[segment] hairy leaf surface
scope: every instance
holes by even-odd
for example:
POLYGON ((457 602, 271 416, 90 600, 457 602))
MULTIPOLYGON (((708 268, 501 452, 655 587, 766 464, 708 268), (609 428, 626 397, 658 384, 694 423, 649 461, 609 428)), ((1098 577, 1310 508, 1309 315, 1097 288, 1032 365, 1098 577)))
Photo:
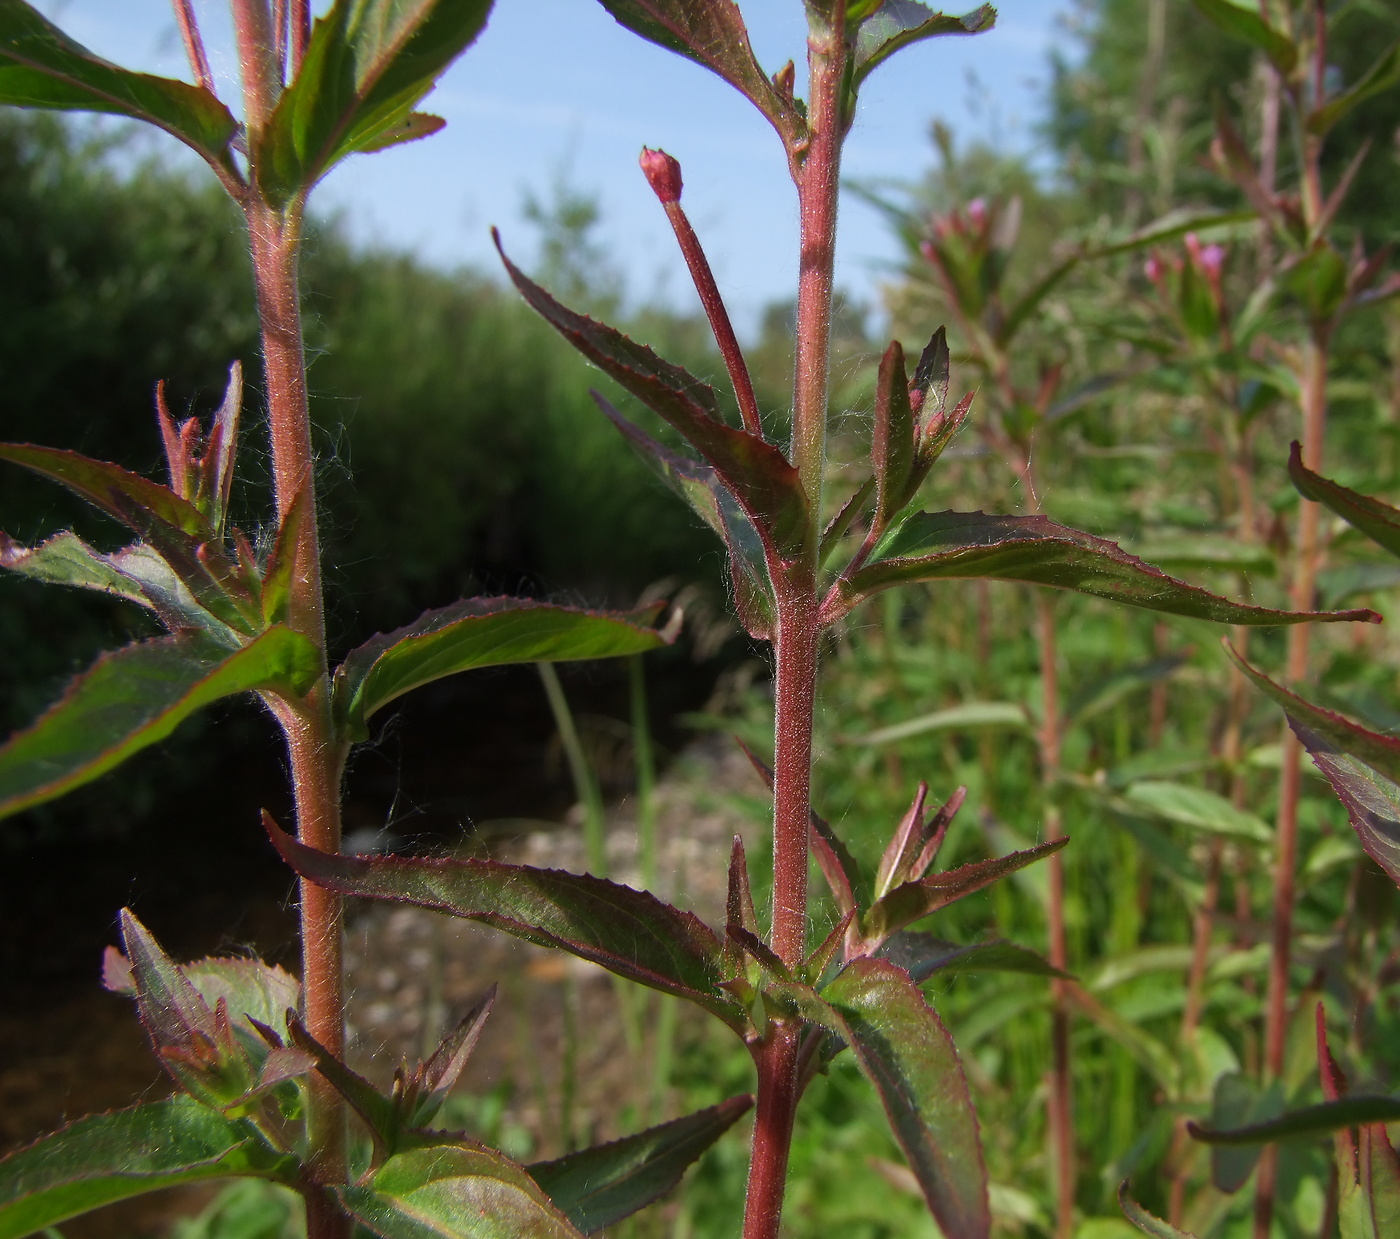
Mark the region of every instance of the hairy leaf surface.
POLYGON ((861 22, 855 42, 853 74, 857 87, 876 67, 896 52, 914 42, 943 35, 965 35, 983 32, 994 27, 997 15, 994 6, 985 4, 961 16, 944 14, 914 0, 884 0, 870 17, 861 22))

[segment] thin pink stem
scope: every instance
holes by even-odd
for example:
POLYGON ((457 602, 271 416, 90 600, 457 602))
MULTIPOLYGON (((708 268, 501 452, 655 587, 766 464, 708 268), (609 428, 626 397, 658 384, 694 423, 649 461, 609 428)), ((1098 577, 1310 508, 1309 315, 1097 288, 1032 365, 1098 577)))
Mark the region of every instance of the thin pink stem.
POLYGON ((173 0, 173 5, 188 59, 197 85, 214 94, 214 81, 201 35, 190 0, 173 0))
POLYGON ((295 78, 300 71, 311 36, 311 7, 310 0, 293 0, 293 5, 290 28, 291 54, 291 78, 295 78))

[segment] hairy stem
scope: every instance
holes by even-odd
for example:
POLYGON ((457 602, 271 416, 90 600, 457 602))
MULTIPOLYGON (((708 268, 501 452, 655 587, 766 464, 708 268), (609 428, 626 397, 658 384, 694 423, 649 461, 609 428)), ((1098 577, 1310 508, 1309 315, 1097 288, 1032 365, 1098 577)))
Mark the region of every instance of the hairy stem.
POLYGON ((757 1053, 758 1083, 752 1154, 742 1239, 777 1239, 796 1108, 799 1094, 797 1066, 799 1031, 795 1026, 775 1022, 757 1053))

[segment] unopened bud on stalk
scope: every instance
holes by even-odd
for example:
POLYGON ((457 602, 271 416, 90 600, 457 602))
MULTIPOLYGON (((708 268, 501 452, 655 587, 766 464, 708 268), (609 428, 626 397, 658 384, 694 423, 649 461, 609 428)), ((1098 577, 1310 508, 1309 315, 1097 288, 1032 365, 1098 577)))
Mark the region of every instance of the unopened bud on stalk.
POLYGON ((682 177, 680 165, 674 158, 661 150, 654 150, 644 147, 639 162, 648 181, 661 203, 667 206, 679 202, 682 191, 682 177))

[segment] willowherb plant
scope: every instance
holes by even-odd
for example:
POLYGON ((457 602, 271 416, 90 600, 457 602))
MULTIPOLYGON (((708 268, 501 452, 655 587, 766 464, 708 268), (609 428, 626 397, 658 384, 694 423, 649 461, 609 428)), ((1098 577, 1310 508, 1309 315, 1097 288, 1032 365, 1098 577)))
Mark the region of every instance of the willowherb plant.
MULTIPOLYGON (((240 399, 238 373, 209 434, 159 413, 171 476, 168 487, 57 449, 5 446, 0 457, 56 478, 125 524, 140 541, 106 555, 66 533, 33 549, 3 543, 4 566, 36 578, 113 592, 149 607, 172 633, 104 658, 46 715, 0 750, 0 812, 14 812, 96 777, 215 697, 255 691, 286 737, 296 808, 295 838, 266 818, 268 835, 303 878, 301 982, 251 960, 174 965, 132 917, 123 919, 125 955, 108 958, 108 985, 133 991, 153 1043, 182 1096, 79 1122, 0 1162, 0 1236, 23 1236, 107 1200, 191 1179, 253 1174, 301 1191, 313 1239, 346 1234, 353 1222, 381 1236, 569 1236, 602 1228, 655 1199, 752 1104, 747 1096, 559 1161, 524 1168, 485 1146, 430 1127, 490 1008, 487 998, 424 1064, 403 1067, 385 1095, 344 1065, 340 897, 350 893, 435 907, 595 962, 621 977, 690 1001, 731 1029, 754 1057, 757 1087, 744 1236, 777 1235, 797 1104, 812 1076, 848 1047, 872 1082, 939 1226, 950 1239, 982 1239, 992 1225, 977 1123, 956 1049, 919 984, 964 953, 908 928, 954 900, 1063 847, 1066 839, 945 872, 930 872, 961 792, 930 817, 922 784, 875 869, 856 858, 811 806, 813 700, 822 638, 877 592, 905 583, 981 577, 1057 588, 1173 614, 1253 626, 1375 617, 1369 611, 1285 612, 1232 602, 1168 576, 1108 542, 1034 515, 915 511, 919 489, 972 409, 970 396, 949 405, 950 361, 941 329, 910 370, 897 342, 880 363, 867 479, 838 513, 825 511, 833 258, 841 152, 864 80, 889 57, 922 40, 990 29, 991 7, 953 18, 907 0, 808 0, 808 100, 798 99, 793 62, 770 76, 755 60, 740 11, 730 0, 603 0, 623 26, 710 69, 750 99, 776 130, 799 197, 800 261, 791 441, 784 447, 766 435, 743 356, 698 240, 683 211, 680 165, 660 151, 644 151, 642 165, 675 230, 735 390, 743 424, 726 424, 714 389, 611 328, 567 309, 506 259, 515 287, 580 352, 669 425, 694 454, 655 443, 600 397, 600 406, 725 542, 736 611, 751 636, 772 643, 775 677, 773 787, 773 906, 765 919, 754 906, 742 847, 731 853, 726 921, 720 932, 649 894, 593 876, 484 861, 339 855, 339 788, 345 756, 380 708, 428 680, 484 664, 635 654, 669 639, 650 615, 604 615, 508 599, 464 600, 364 644, 328 666, 296 273, 301 223, 311 186, 346 155, 430 135, 442 122, 412 109, 485 22, 485 0, 339 0, 313 25, 308 1, 231 0, 244 86, 241 123, 215 95, 188 0, 176 0, 196 85, 130 73, 91 56, 20 0, 0 0, 0 102, 114 112, 155 123, 200 152, 246 215, 258 296, 277 509, 274 547, 262 558, 225 522, 240 399), (814 944, 807 886, 813 854, 838 906, 838 925, 814 944), (347 1142, 347 1109, 361 1139, 347 1142)), ((986 962, 1056 971, 1000 943, 986 962)))

